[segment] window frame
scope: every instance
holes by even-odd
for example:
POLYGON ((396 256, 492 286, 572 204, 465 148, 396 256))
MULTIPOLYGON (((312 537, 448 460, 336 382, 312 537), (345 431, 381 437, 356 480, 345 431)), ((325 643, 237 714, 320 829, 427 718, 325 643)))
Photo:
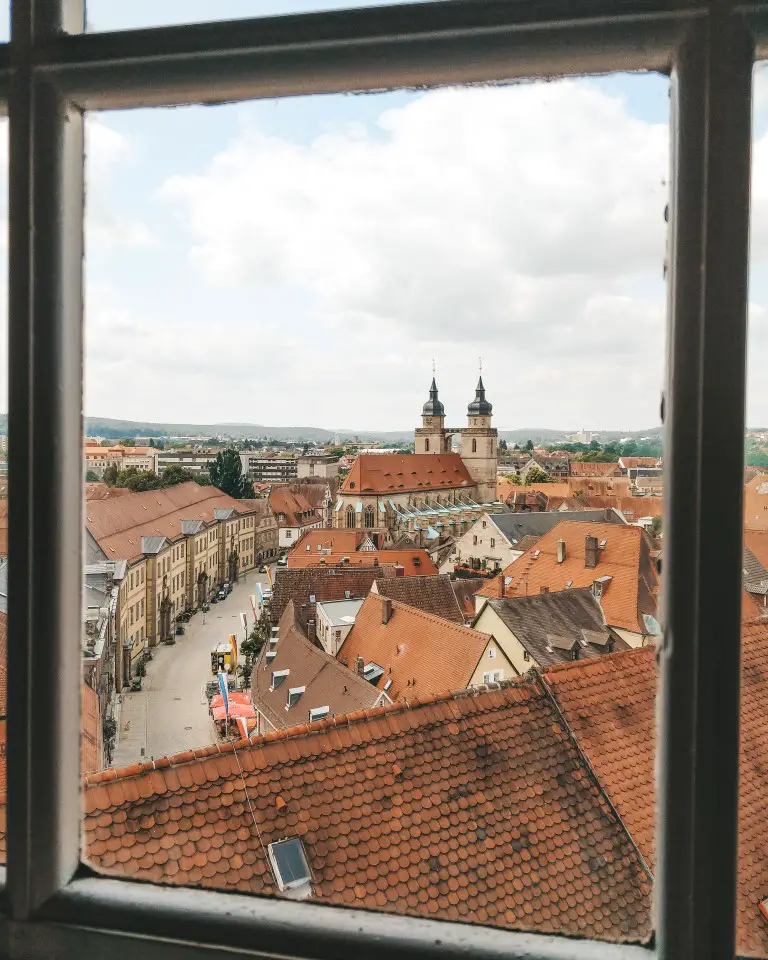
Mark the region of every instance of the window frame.
POLYGON ((65 956, 140 948, 157 957, 177 956, 180 948, 225 956, 233 947, 258 956, 387 957, 400 950, 414 957, 662 958, 701 957, 718 960, 734 955, 735 928, 742 496, 752 71, 754 58, 768 55, 768 4, 713 0, 581 0, 457 0, 84 35, 84 0, 12 0, 11 42, 0 47, 0 100, 9 112, 9 480, 14 506, 9 518, 9 628, 8 843, 0 932, 17 955, 65 956), (83 110, 171 105, 651 69, 671 74, 673 95, 669 305, 665 416, 667 487, 664 638, 660 647, 658 849, 655 889, 656 936, 653 950, 195 889, 166 888, 89 876, 80 865, 79 664, 67 648, 81 627, 82 488, 83 110), (49 585, 45 610, 34 601, 40 581, 49 585), (57 451, 57 472, 45 469, 50 450, 57 451), (705 521, 717 512, 717 531, 705 521))

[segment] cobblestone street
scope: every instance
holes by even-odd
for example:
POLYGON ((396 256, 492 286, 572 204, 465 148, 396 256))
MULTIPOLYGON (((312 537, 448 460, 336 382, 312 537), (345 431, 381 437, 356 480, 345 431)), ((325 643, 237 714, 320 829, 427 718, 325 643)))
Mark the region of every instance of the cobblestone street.
POLYGON ((186 634, 176 638, 176 645, 161 644, 153 649, 153 659, 148 664, 141 692, 123 694, 118 720, 118 731, 113 766, 119 767, 144 759, 157 758, 212 743, 216 738, 214 726, 209 716, 204 689, 205 683, 214 678, 210 670, 210 651, 214 643, 227 640, 231 633, 235 633, 239 645, 244 638, 240 617, 241 612, 247 613, 250 631, 254 620, 248 595, 258 595, 256 582, 267 585, 266 576, 252 571, 247 574, 247 580, 237 584, 227 599, 211 606, 208 613, 197 612, 186 626, 186 634))

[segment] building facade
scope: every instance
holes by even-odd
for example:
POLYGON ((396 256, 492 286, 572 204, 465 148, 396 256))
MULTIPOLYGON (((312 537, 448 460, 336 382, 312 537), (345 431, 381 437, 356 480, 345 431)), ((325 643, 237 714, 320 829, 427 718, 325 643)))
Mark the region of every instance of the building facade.
POLYGON ((240 454, 243 473, 257 483, 287 483, 297 478, 298 472, 298 461, 296 457, 266 456, 248 452, 240 454))

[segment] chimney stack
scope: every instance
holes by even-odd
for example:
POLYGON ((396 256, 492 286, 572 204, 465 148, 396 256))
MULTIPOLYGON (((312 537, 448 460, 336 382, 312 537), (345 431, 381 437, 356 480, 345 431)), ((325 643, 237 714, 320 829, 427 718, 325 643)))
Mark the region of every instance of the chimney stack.
POLYGON ((564 539, 560 538, 557 542, 557 561, 559 564, 563 563, 566 557, 566 543, 564 539))
POLYGON ((316 627, 314 618, 307 621, 307 636, 310 643, 315 644, 316 638, 316 627))
POLYGON ((594 568, 598 565, 599 551, 599 545, 596 537, 587 535, 585 539, 585 568, 594 568))
POLYGON ((356 672, 360 677, 364 677, 364 661, 363 657, 358 655, 356 658, 356 672))
POLYGON ((548 586, 544 586, 540 587, 540 594, 547 594, 550 592, 548 586))
POLYGON ((383 598, 381 602, 381 619, 382 625, 386 625, 392 617, 392 600, 389 598, 383 598))

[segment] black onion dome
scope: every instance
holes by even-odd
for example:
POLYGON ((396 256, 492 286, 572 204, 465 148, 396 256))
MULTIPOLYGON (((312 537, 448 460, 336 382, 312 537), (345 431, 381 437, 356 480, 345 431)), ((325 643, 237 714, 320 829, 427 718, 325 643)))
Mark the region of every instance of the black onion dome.
POLYGON ((428 416, 443 417, 445 412, 443 403, 438 400, 438 390, 434 377, 429 391, 430 399, 423 405, 423 416, 428 416))
POLYGON ((488 416, 492 415, 492 404, 486 400, 485 389, 483 384, 482 377, 480 377, 477 386, 475 399, 468 405, 468 416, 488 416))

